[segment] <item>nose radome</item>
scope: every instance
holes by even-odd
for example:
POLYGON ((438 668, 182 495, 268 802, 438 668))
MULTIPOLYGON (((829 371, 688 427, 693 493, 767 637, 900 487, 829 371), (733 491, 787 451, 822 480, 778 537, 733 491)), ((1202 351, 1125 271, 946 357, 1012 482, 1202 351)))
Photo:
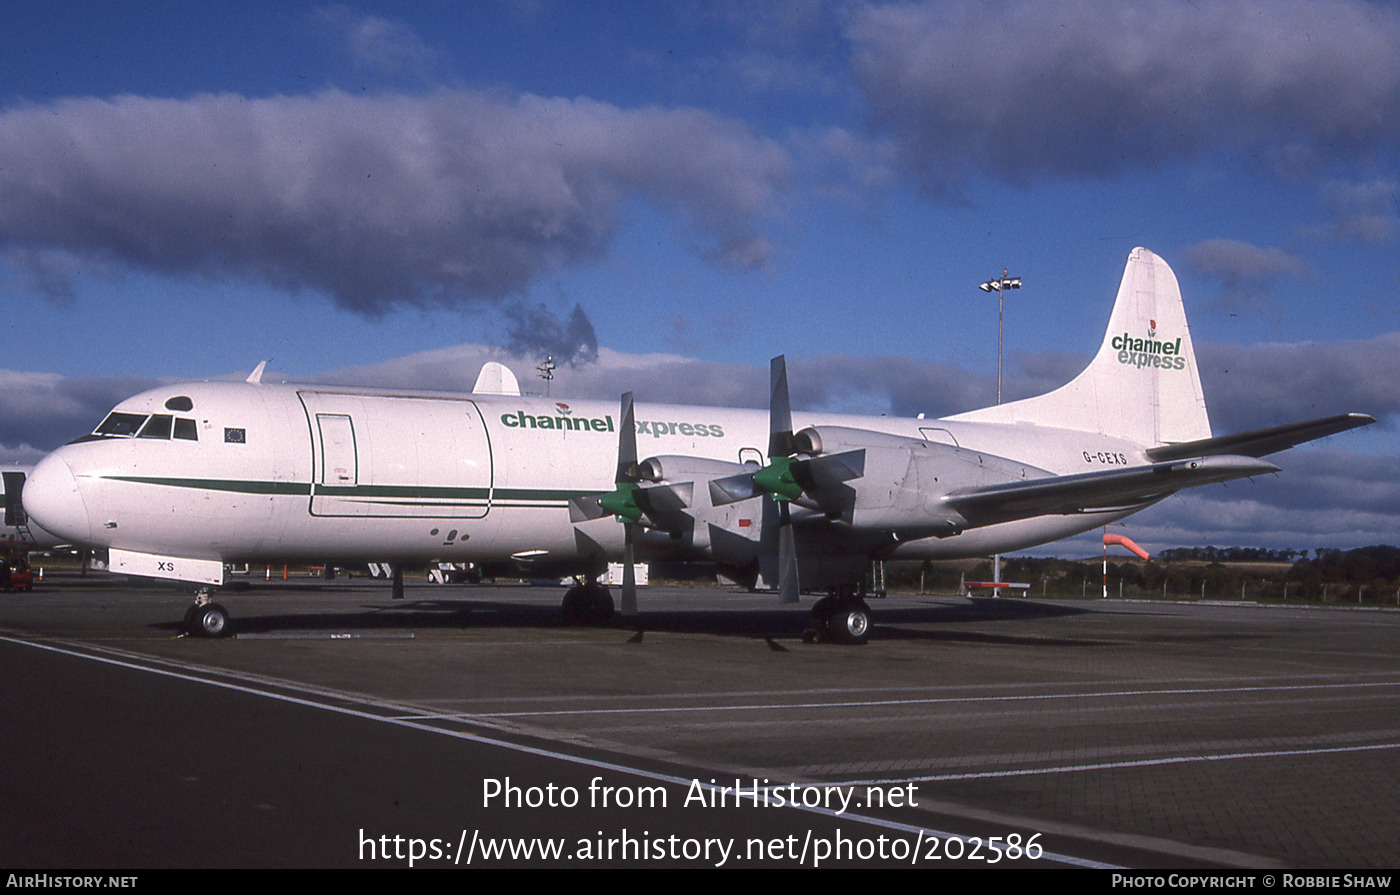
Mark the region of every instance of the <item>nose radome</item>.
POLYGON ((25 483, 23 494, 24 509, 41 528, 63 539, 81 543, 91 542, 91 529, 87 508, 78 490, 77 481, 65 460, 56 454, 49 454, 36 465, 25 483))

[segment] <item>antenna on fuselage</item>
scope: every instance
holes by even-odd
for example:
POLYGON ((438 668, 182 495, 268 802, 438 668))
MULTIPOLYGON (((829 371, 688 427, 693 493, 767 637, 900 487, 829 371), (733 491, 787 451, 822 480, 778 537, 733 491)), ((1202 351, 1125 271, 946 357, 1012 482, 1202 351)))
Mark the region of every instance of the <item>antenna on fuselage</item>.
POLYGON ((245 380, 251 384, 260 384, 265 369, 269 361, 263 359, 256 367, 245 380))

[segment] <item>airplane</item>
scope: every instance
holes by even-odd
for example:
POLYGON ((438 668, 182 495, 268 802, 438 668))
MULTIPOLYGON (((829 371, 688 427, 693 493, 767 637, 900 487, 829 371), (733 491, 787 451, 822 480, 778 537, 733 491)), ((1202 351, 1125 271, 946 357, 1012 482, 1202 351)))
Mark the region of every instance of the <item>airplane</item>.
POLYGON ((3 518, 0 522, 0 553, 43 551, 62 545, 62 541, 33 522, 24 510, 21 496, 24 483, 33 466, 7 466, 0 470, 0 481, 4 482, 0 493, 0 505, 3 509, 3 518))
POLYGON ((827 591, 811 610, 812 626, 824 640, 863 644, 871 634, 863 581, 872 561, 977 557, 1029 548, 1104 526, 1190 487, 1280 471, 1260 456, 1376 421, 1356 412, 1220 437, 1212 433, 1177 279, 1165 261, 1142 247, 1130 254, 1102 345, 1083 373, 1053 392, 934 420, 793 412, 783 357, 771 362, 769 410, 647 404, 560 400, 522 395, 510 371, 488 363, 471 394, 263 383, 263 364, 244 382, 199 382, 162 386, 120 402, 92 432, 42 458, 24 486, 23 506, 44 528, 69 541, 108 549, 110 570, 201 585, 184 621, 192 633, 216 637, 228 632, 228 613, 209 593, 223 582, 225 563, 248 561, 390 562, 401 597, 403 566, 441 562, 512 563, 535 576, 578 575, 562 599, 565 618, 578 623, 603 623, 616 612, 611 593, 594 579, 609 560, 625 560, 622 612, 636 612, 635 561, 671 558, 708 561, 733 580, 773 585, 784 603, 798 602, 803 591, 827 591))

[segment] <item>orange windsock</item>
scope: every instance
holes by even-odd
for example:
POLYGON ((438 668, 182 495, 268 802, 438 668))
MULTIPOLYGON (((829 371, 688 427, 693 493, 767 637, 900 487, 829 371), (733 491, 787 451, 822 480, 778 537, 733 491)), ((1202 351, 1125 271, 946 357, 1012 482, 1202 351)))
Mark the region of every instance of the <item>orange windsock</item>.
POLYGON ((1105 532, 1103 539, 1104 545, 1120 545, 1126 548, 1144 560, 1151 558, 1147 552, 1129 538, 1123 535, 1105 532))

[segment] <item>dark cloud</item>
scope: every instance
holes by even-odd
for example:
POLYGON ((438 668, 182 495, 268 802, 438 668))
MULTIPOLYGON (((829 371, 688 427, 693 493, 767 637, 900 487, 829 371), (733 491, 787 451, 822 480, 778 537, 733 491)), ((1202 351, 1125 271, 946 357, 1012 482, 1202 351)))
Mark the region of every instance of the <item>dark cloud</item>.
POLYGON ((510 351, 540 359, 551 355, 557 362, 574 365, 589 363, 597 359, 598 349, 597 338, 592 324, 580 305, 576 305, 566 320, 561 319, 542 305, 517 306, 506 309, 505 314, 509 321, 506 348, 510 351))
POLYGON ((1356 240, 1372 243, 1379 243, 1395 238, 1400 220, 1400 180, 1375 179, 1360 183, 1333 181, 1324 186, 1322 192, 1323 200, 1333 218, 1333 223, 1316 231, 1329 238, 1356 240))
POLYGON ((922 412, 931 418, 984 406, 995 402, 995 379, 977 375, 950 365, 897 357, 860 358, 840 355, 827 355, 813 358, 790 358, 788 364, 793 406, 797 407, 874 415, 914 416, 922 412))
POLYGON ((1217 303, 1229 309, 1268 309, 1272 301, 1274 281, 1284 277, 1293 278, 1301 276, 1305 268, 1301 261, 1278 248, 1263 248, 1239 241, 1226 239, 1212 239, 1187 248, 1185 254, 1188 264, 1197 271, 1220 282, 1224 291, 1217 303))
POLYGON ((142 98, 78 99, 8 109, 0 120, 0 251, 45 294, 61 295, 74 260, 89 273, 116 264, 165 273, 260 279, 283 288, 321 290, 349 310, 375 316, 398 305, 462 306, 518 294, 540 275, 566 264, 601 255, 613 234, 623 202, 638 196, 681 217, 701 236, 699 249, 722 263, 752 267, 767 264, 771 247, 754 228, 776 210, 788 182, 790 160, 786 151, 732 120, 693 109, 623 108, 597 102, 444 90, 425 96, 353 96, 337 91, 299 97, 200 96, 184 100, 142 98))
MULTIPOLYGON (((0 371, 0 444, 9 449, 22 445, 46 452, 91 431, 119 401, 159 384, 161 380, 137 377, 92 377, 66 378, 53 374, 0 371)), ((6 462, 10 456, 0 456, 6 462)))
POLYGON ((1379 418, 1400 414, 1400 391, 1394 387, 1400 380, 1400 333, 1392 332, 1361 341, 1328 343, 1268 344, 1246 346, 1223 344, 1196 345, 1197 358, 1212 425, 1218 434, 1276 425, 1290 421, 1350 412, 1368 413, 1379 418))
POLYGON ((1400 142, 1400 7, 1350 0, 1283 0, 1263 6, 1249 0, 1192 3, 1182 0, 1112 3, 1087 0, 1053 3, 1014 1, 1002 3, 938 2, 866 5, 852 15, 847 33, 854 47, 853 70, 869 105, 874 128, 899 140, 904 160, 933 192, 946 192, 971 171, 989 171, 1013 180, 1111 174, 1127 167, 1158 164, 1222 145, 1270 156, 1275 165, 1307 166, 1309 159, 1385 160, 1400 142))
POLYGON ((1123 530, 1153 552, 1175 546, 1253 546, 1277 549, 1350 548, 1380 543, 1400 544, 1400 458, 1370 456, 1339 449, 1313 446, 1296 449, 1269 458, 1283 469, 1279 474, 1189 490, 1122 522, 1123 530))

